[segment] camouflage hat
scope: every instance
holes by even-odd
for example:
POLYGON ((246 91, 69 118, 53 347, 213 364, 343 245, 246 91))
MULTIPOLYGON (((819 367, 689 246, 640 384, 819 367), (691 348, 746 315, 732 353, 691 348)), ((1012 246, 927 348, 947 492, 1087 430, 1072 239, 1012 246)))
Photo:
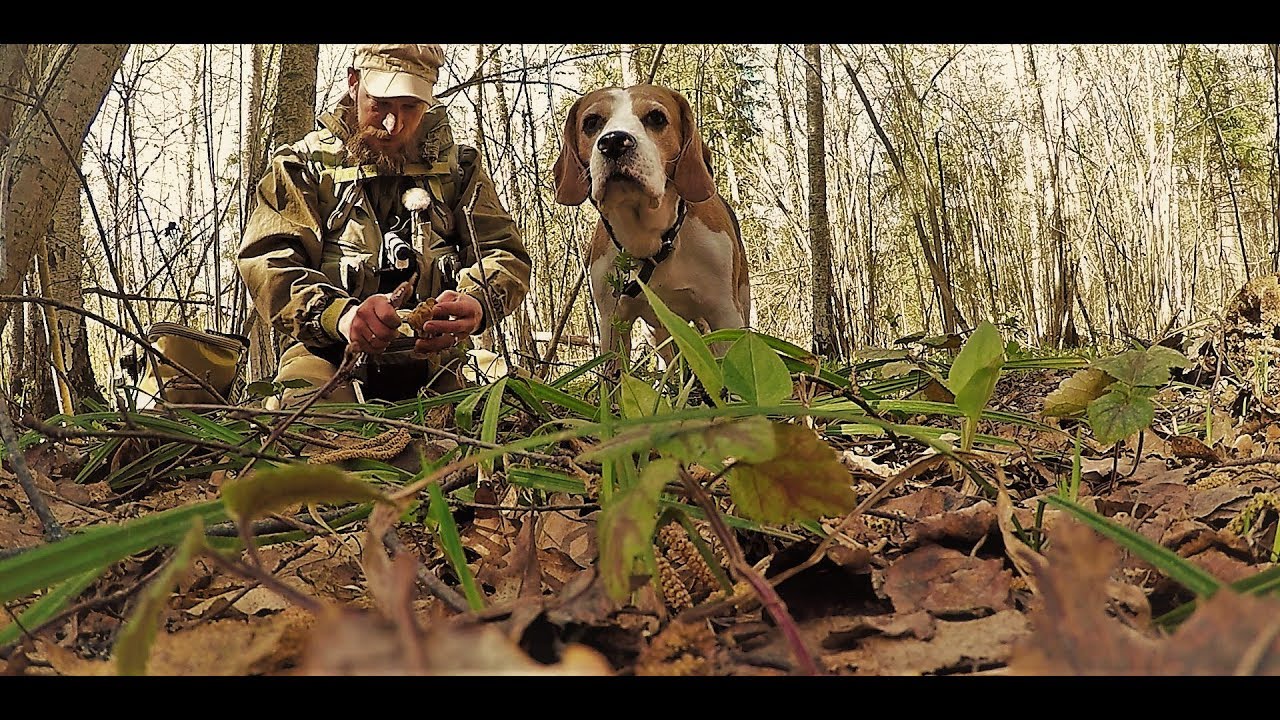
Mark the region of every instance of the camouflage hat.
POLYGON ((369 95, 382 98, 408 96, 416 97, 431 105, 436 103, 433 90, 444 55, 442 46, 434 44, 362 44, 356 46, 352 65, 361 72, 361 84, 369 95))

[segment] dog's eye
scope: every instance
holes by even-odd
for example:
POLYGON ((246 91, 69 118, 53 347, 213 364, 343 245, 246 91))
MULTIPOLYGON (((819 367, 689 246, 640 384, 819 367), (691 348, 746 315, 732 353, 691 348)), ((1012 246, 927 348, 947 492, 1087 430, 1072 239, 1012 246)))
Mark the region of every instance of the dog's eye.
POLYGON ((657 128, 661 128, 666 126, 668 122, 667 118, 663 112, 655 109, 649 113, 644 117, 644 124, 650 127, 657 128))
POLYGON ((603 122, 602 116, 593 114, 585 117, 582 122, 582 131, 588 135, 593 135, 599 130, 603 122))

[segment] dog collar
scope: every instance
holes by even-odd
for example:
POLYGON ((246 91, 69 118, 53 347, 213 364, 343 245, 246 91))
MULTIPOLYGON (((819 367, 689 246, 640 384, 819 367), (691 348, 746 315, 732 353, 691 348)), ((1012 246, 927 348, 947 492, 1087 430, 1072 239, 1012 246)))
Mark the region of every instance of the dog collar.
MULTIPOLYGON (((623 288, 621 294, 628 297, 637 297, 640 292, 640 282, 648 283, 657 265, 669 257, 673 253, 675 239, 682 226, 687 210, 687 204, 684 198, 680 197, 677 212, 677 216, 672 226, 662 234, 659 250, 652 256, 637 259, 640 263, 638 278, 630 280, 623 288)), ((600 217, 615 247, 620 251, 625 250, 618 240, 611 225, 602 212, 600 217)), ((594 198, 591 203, 596 204, 594 198)))

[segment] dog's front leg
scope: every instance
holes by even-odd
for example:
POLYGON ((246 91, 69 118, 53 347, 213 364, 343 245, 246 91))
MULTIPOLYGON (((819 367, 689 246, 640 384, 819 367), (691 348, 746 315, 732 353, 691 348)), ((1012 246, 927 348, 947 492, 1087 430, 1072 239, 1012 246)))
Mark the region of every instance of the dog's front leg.
MULTIPOLYGON (((708 332, 726 328, 745 328, 745 322, 738 310, 732 304, 726 303, 725 305, 711 308, 698 325, 705 323, 708 332)), ((723 357, 731 344, 724 342, 710 343, 711 352, 717 357, 723 357)))

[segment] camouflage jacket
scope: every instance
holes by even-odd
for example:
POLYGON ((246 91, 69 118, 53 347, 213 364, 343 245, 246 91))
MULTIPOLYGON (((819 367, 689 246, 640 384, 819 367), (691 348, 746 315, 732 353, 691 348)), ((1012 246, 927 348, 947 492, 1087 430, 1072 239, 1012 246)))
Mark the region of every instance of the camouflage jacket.
POLYGON ((338 106, 318 118, 319 128, 298 142, 277 148, 257 189, 257 201, 238 250, 238 268, 262 317, 286 336, 285 346, 301 341, 311 352, 333 357, 345 344, 336 327, 345 308, 389 287, 379 287, 384 234, 398 225, 413 248, 420 271, 416 292, 417 299, 433 298, 448 288, 476 297, 485 309, 481 330, 514 310, 527 294, 531 262, 518 229, 498 198, 492 182, 473 148, 455 144, 442 105, 429 109, 422 122, 423 159, 396 176, 379 175, 375 166, 348 166, 344 142, 350 131, 341 119, 350 96, 345 96, 338 106), (429 190, 432 202, 426 211, 407 212, 400 199, 410 186, 429 190), (456 280, 443 270, 452 255, 457 264, 456 280))

